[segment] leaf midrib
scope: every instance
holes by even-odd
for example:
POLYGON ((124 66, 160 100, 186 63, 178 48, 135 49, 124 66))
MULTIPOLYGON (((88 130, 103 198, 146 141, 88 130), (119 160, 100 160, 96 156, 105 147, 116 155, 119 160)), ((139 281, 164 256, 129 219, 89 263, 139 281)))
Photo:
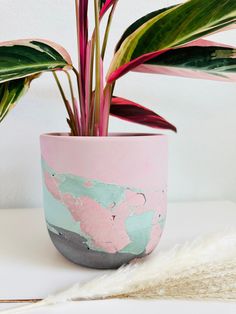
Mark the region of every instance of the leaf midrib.
POLYGON ((4 72, 5 73, 11 73, 17 71, 19 71, 23 69, 35 69, 43 67, 47 68, 45 70, 49 67, 53 67, 52 66, 56 68, 57 67, 63 67, 68 65, 69 67, 70 65, 66 63, 53 62, 49 62, 51 63, 43 63, 31 65, 17 66, 11 67, 11 68, 9 71, 7 68, 1 69, 0 67, 0 73, 4 72))

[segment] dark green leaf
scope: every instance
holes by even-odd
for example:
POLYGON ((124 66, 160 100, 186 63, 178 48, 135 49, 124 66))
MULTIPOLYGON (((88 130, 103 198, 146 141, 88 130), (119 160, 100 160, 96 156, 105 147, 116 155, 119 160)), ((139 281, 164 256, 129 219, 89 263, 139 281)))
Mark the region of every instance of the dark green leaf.
POLYGON ((4 119, 8 112, 13 108, 15 104, 20 98, 27 90, 29 86, 31 79, 32 78, 22 78, 20 79, 14 80, 7 82, 1 83, 0 86, 0 122, 4 119))
POLYGON ((109 74, 121 66, 131 61, 149 53, 179 46, 202 37, 202 36, 209 35, 236 22, 236 0, 191 0, 165 11, 145 23, 129 36, 125 40, 116 54, 109 72, 109 74))
POLYGON ((176 6, 170 6, 172 7, 164 8, 154 11, 144 16, 136 21, 130 26, 127 29, 122 36, 117 45, 115 51, 119 50, 119 49, 126 38, 133 33, 141 26, 151 19, 174 7, 176 6))
POLYGON ((0 44, 0 83, 3 82, 28 76, 36 74, 44 71, 48 71, 52 70, 61 69, 71 66, 71 61, 68 55, 63 48, 51 43, 47 43, 38 41, 34 41, 20 40, 21 41, 16 41, 4 43, 0 44))

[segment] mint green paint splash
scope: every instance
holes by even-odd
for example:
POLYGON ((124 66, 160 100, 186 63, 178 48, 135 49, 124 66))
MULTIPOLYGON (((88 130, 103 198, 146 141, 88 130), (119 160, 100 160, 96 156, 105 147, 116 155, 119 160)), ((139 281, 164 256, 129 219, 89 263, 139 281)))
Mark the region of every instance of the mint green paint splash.
MULTIPOLYGON (((63 193, 69 193, 75 197, 78 198, 82 196, 86 196, 94 200, 102 206, 106 208, 113 205, 114 203, 117 204, 121 203, 124 199, 125 195, 125 188, 111 184, 107 184, 101 183, 95 180, 86 180, 82 178, 69 175, 64 175, 63 180, 60 184, 60 191, 63 193), (85 187, 86 182, 91 182, 91 187, 85 187)), ((61 178, 60 176, 59 174, 59 178, 61 178)))
MULTIPOLYGON (((109 184, 102 183, 96 180, 88 179, 68 174, 58 174, 46 164, 46 163, 42 158, 42 164, 43 170, 54 176, 59 182, 59 191, 64 194, 69 194, 76 198, 83 196, 89 197, 97 202, 103 207, 108 208, 113 204, 118 206, 125 198, 125 193, 128 189, 137 193, 142 193, 141 190, 109 184), (85 184, 89 182, 89 186, 85 184)), ((128 217, 125 223, 127 232, 130 238, 131 242, 130 244, 120 251, 120 253, 129 253, 138 255, 144 252, 149 240, 152 227, 152 223, 155 211, 150 211, 145 213, 128 217)), ((87 239, 87 245, 92 249, 103 252, 103 250, 93 246, 91 238, 82 232, 80 226, 80 222, 75 222, 66 206, 54 198, 43 183, 44 195, 44 200, 46 215, 48 222, 54 225, 79 234, 83 237, 87 239)))
POLYGON ((113 184, 108 184, 100 182, 96 180, 83 178, 78 176, 76 176, 69 174, 58 174, 46 164, 46 163, 42 158, 42 165, 43 169, 53 176, 58 179, 60 192, 64 194, 69 194, 76 198, 78 198, 82 196, 86 196, 94 200, 102 206, 106 208, 111 208, 115 205, 118 205, 124 201, 125 197, 125 191, 130 190, 139 193, 143 192, 137 189, 131 189, 127 187, 120 186, 113 184), (91 185, 86 186, 87 182, 91 185))
POLYGON ((59 201, 55 199, 47 189, 43 181, 44 208, 46 219, 48 227, 48 228, 51 232, 58 233, 51 225, 53 225, 64 229, 78 234, 85 238, 87 240, 86 244, 91 250, 95 250, 100 252, 104 252, 105 251, 97 247, 92 243, 92 239, 87 235, 83 233, 80 227, 80 222, 76 222, 71 215, 66 206, 65 206, 59 201))
POLYGON ((150 211, 142 214, 130 216, 126 221, 126 229, 131 241, 131 243, 119 252, 124 253, 129 253, 138 255, 144 252, 150 239, 151 230, 152 228, 152 223, 155 213, 155 211, 150 211))
POLYGON ((47 221, 51 224, 68 230, 81 234, 80 223, 73 220, 73 219, 70 213, 66 207, 59 201, 55 199, 52 195, 47 189, 44 183, 43 184, 44 206, 46 218, 47 221))

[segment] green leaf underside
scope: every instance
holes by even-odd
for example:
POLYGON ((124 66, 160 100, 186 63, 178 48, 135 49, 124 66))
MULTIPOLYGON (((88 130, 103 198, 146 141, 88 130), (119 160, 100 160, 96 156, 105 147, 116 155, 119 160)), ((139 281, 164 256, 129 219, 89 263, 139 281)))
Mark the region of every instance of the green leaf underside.
POLYGON ((145 54, 156 51, 181 45, 212 33, 236 22, 236 0, 192 0, 180 5, 176 6, 167 10, 155 17, 145 23, 129 36, 126 39, 121 46, 116 55, 113 65, 113 70, 122 65, 145 54))
POLYGON ((173 50, 167 52, 145 63, 147 64, 159 66, 177 67, 182 68, 212 72, 236 72, 236 50, 231 48, 219 47, 202 47, 195 46, 191 47, 180 48, 173 50))
POLYGON ((0 86, 0 122, 3 120, 9 111, 26 91, 28 89, 30 82, 31 78, 23 78, 15 80, 14 80, 7 82, 1 83, 0 86))
POLYGON ((148 21, 153 18, 170 9, 174 7, 177 7, 175 6, 177 5, 166 8, 163 8, 152 12, 134 22, 131 26, 129 26, 122 36, 117 45, 115 51, 118 51, 125 39, 134 32, 141 26, 148 21))
POLYGON ((18 44, 10 46, 0 46, 0 82, 16 79, 28 76, 45 71, 57 69, 61 69, 68 65, 62 56, 55 49, 44 43, 36 41, 32 41, 24 45, 18 44))

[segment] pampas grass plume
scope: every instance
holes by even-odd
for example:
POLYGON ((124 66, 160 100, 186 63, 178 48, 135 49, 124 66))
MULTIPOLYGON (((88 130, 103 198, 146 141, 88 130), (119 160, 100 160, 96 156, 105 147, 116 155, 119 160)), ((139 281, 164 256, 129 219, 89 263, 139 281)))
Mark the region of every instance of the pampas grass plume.
POLYGON ((49 297, 35 304, 31 304, 24 307, 4 311, 1 313, 25 313, 27 309, 31 309, 65 302, 85 300, 96 300, 116 298, 160 299, 208 299, 236 301, 236 231, 210 236, 195 240, 182 246, 177 246, 168 251, 139 260, 106 275, 94 279, 84 284, 77 284, 65 291, 49 297))

